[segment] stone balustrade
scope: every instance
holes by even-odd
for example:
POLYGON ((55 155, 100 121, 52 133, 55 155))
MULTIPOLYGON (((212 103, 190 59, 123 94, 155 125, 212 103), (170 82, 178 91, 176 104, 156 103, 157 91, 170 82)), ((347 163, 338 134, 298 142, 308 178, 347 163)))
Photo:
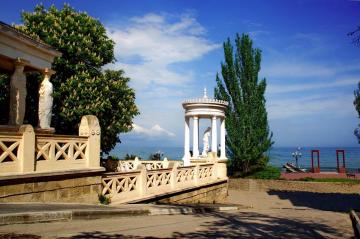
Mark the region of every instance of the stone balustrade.
POLYGON ((0 132, 0 176, 22 173, 51 172, 77 169, 100 168, 100 128, 98 120, 95 116, 88 115, 83 117, 80 124, 79 132, 79 136, 60 135, 37 133, 31 125, 22 125, 15 129, 7 129, 3 126, 0 132))
POLYGON ((190 166, 180 166, 179 162, 172 163, 172 167, 164 167, 163 165, 167 163, 166 161, 151 161, 151 163, 162 163, 161 168, 153 169, 147 169, 147 164, 150 161, 144 161, 134 160, 132 161, 121 161, 120 164, 126 162, 132 165, 132 169, 127 172, 108 173, 103 175, 102 180, 102 195, 108 198, 113 202, 120 203, 132 202, 137 200, 165 194, 182 190, 209 184, 221 180, 227 179, 226 174, 218 172, 224 167, 219 167, 221 163, 197 163, 190 166))
POLYGON ((166 159, 168 158, 164 158, 164 160, 139 160, 137 156, 134 160, 119 160, 117 168, 117 172, 129 172, 135 170, 140 166, 138 165, 143 165, 148 170, 161 169, 168 168, 171 163, 177 162, 181 164, 182 166, 183 161, 170 161, 166 159))

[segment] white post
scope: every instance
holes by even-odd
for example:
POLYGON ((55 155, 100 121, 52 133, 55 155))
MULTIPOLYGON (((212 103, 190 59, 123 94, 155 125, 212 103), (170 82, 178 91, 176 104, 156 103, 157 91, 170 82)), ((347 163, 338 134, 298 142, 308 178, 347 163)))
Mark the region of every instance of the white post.
POLYGON ((211 152, 215 153, 216 155, 217 153, 217 125, 216 118, 217 120, 216 116, 213 116, 212 119, 212 143, 211 152))
POLYGON ((21 125, 19 129, 19 133, 23 135, 22 136, 19 147, 17 157, 19 161, 19 169, 18 171, 23 173, 34 172, 35 170, 35 146, 36 148, 35 139, 35 135, 33 127, 30 125, 21 125))
POLYGON ((86 166, 89 168, 99 168, 100 166, 100 147, 101 129, 97 117, 92 115, 86 115, 82 117, 79 129, 79 136, 87 136, 88 138, 86 150, 85 154, 86 156, 86 166))
POLYGON ((224 117, 221 121, 221 154, 220 158, 222 159, 226 159, 226 155, 225 142, 226 142, 225 139, 225 119, 224 117))
POLYGON ((198 116, 194 116, 193 119, 193 158, 198 158, 199 156, 198 139, 199 128, 198 123, 198 116))
POLYGON ((184 157, 183 155, 184 166, 189 166, 190 164, 190 135, 189 118, 187 117, 185 117, 185 131, 184 138, 185 136, 184 149, 184 157))

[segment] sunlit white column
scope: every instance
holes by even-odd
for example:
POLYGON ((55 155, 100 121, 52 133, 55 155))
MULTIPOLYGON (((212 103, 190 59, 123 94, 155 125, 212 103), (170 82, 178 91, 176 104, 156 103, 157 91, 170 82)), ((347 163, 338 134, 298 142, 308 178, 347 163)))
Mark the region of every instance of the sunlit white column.
POLYGON ((185 117, 185 130, 184 139, 185 137, 184 146, 184 157, 183 155, 184 166, 189 166, 190 164, 190 135, 189 118, 187 117, 185 117))
POLYGON ((226 159, 226 155, 225 140, 225 118, 222 118, 221 123, 221 130, 220 134, 221 146, 221 153, 220 158, 225 159, 226 159))
POLYGON ((198 139, 199 128, 198 119, 199 121, 198 116, 194 116, 193 119, 193 158, 198 158, 199 154, 198 139))
POLYGON ((217 153, 217 123, 216 119, 217 120, 216 116, 213 116, 212 119, 212 143, 211 152, 217 153))

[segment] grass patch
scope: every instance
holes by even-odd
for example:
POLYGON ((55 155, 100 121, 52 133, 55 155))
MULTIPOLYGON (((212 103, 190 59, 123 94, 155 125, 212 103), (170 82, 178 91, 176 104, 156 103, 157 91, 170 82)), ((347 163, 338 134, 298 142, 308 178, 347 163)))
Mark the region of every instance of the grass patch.
POLYGON ((311 178, 307 177, 307 178, 298 179, 298 181, 316 182, 330 182, 347 183, 356 184, 360 184, 360 180, 344 178, 311 178))
POLYGON ((281 173, 279 168, 268 165, 266 167, 260 170, 255 172, 245 178, 258 179, 280 179, 280 177, 281 173))

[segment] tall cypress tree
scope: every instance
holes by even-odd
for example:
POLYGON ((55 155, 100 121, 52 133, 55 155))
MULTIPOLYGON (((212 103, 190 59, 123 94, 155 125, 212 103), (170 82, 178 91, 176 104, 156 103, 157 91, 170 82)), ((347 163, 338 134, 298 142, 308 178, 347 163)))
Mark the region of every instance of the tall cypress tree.
POLYGON ((238 33, 235 40, 236 46, 235 55, 229 38, 223 45, 224 50, 225 62, 221 63, 222 79, 218 73, 216 77, 217 85, 214 92, 217 99, 225 100, 230 103, 226 111, 226 126, 227 134, 226 138, 227 152, 230 159, 230 165, 233 172, 237 174, 246 174, 254 170, 264 167, 268 161, 268 157, 265 154, 273 144, 272 139, 272 134, 269 129, 265 104, 266 102, 265 98, 266 80, 264 79, 259 80, 258 74, 260 70, 261 58, 261 49, 253 48, 252 41, 248 35, 244 34, 240 37, 238 33))

